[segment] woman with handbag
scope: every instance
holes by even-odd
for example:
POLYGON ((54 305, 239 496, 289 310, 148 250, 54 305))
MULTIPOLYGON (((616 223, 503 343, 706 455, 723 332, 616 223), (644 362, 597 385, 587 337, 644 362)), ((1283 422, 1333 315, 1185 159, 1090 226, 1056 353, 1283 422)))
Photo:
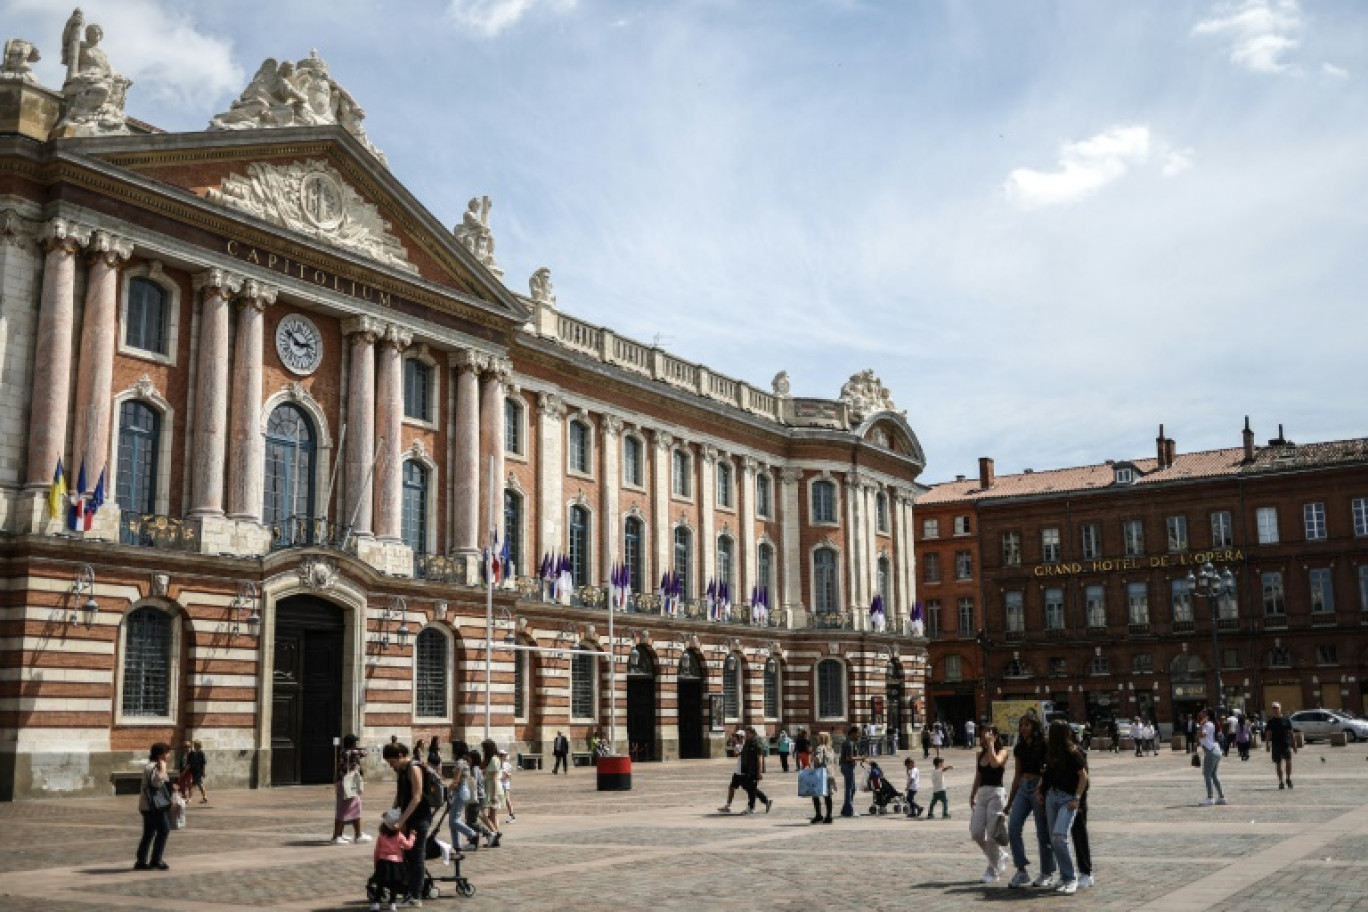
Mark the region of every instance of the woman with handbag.
POLYGON ((171 798, 168 788, 167 757, 171 749, 169 745, 159 742, 152 745, 142 778, 142 787, 139 799, 139 810, 143 818, 143 832, 138 848, 134 869, 139 870, 166 870, 170 867, 162 860, 170 828, 167 814, 171 807, 171 798))
POLYGON ((362 797, 364 782, 362 767, 365 751, 359 748, 359 739, 352 733, 344 737, 335 772, 335 785, 336 803, 334 829, 331 844, 344 845, 352 842, 363 843, 371 841, 371 837, 361 831, 362 797), (343 836, 343 830, 349 822, 353 828, 353 837, 343 836))
POLYGON ((814 824, 821 823, 832 824, 832 795, 836 774, 836 756, 832 746, 831 736, 829 732, 820 732, 817 736, 817 746, 812 755, 812 764, 811 771, 825 779, 824 795, 813 794, 814 817, 809 821, 814 824), (825 817, 822 812, 822 802, 824 798, 825 804, 825 817))
POLYGON ((1009 753, 1001 741, 994 725, 983 725, 978 734, 981 748, 976 761, 974 782, 970 792, 971 821, 970 826, 971 837, 985 854, 989 864, 981 880, 984 884, 996 882, 1007 870, 1009 855, 995 837, 1006 806, 1006 791, 1003 780, 1009 753))

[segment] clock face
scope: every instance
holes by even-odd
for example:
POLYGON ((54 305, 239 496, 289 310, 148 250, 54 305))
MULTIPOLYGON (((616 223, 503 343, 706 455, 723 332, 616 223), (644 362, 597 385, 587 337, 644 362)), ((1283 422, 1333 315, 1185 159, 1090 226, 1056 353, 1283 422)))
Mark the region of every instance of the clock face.
POLYGON ((311 374, 319 366, 322 356, 322 343, 320 334, 316 326, 307 317, 296 314, 285 317, 278 325, 276 333, 276 345, 278 354, 285 367, 296 374, 305 375, 311 374))

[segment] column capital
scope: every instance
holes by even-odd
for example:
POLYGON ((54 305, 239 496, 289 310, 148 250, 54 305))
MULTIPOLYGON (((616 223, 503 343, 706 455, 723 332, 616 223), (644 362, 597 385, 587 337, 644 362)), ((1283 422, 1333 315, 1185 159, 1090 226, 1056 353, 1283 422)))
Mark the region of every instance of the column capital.
POLYGON ((344 321, 341 326, 344 336, 361 336, 363 341, 374 342, 384 332, 384 323, 372 317, 364 315, 360 315, 344 321))
POLYGON ((780 469, 780 477, 782 482, 786 484, 796 484, 801 480, 803 472, 801 468, 795 467, 787 466, 780 469))
POLYGON ((566 405, 563 399, 556 394, 543 392, 538 394, 538 401, 537 406, 539 414, 546 416, 554 420, 561 420, 566 415, 566 405))
POLYGON ((722 455, 718 449, 710 445, 704 445, 701 450, 701 456, 704 462, 711 464, 715 463, 722 455))
POLYGON ((39 232, 40 240, 46 250, 60 249, 73 254, 78 248, 86 246, 89 242, 91 233, 90 228, 62 218, 54 218, 43 224, 39 232))
POLYGON ((241 291, 244 279, 241 275, 220 268, 215 267, 197 274, 193 277, 192 286, 195 292, 205 292, 204 297, 218 297, 226 299, 233 297, 241 291))
POLYGON ((412 332, 392 323, 384 325, 380 338, 384 344, 391 346, 401 352, 405 351, 412 343, 413 336, 412 332))
POLYGON ((102 261, 110 268, 116 268, 131 256, 133 249, 133 240, 111 234, 103 230, 96 230, 93 234, 87 247, 92 263, 102 261))
POLYGON ((512 375, 512 362, 507 356, 491 355, 487 359, 485 372, 492 379, 507 384, 512 375))
POLYGON ((276 302, 279 289, 275 286, 263 283, 255 279, 248 278, 243 280, 241 292, 236 302, 240 308, 251 308, 259 312, 276 302))
POLYGON ((674 436, 668 432, 663 430, 654 430, 652 434, 654 441, 654 445, 659 449, 663 451, 669 450, 676 442, 674 436))
POLYGON ((619 435, 623 429, 624 423, 622 419, 613 415, 604 415, 601 425, 603 434, 607 437, 615 437, 619 435))
POLYGON ((452 353, 449 357, 450 364, 460 373, 469 372, 478 374, 487 369, 489 361, 489 355, 473 349, 463 349, 452 353))
POLYGON ((0 244, 14 245, 20 248, 26 248, 37 232, 31 227, 26 219, 13 209, 0 210, 0 244))
POLYGON ((742 458, 741 463, 742 472, 749 474, 753 474, 757 472, 761 469, 762 465, 759 461, 752 457, 748 456, 742 458))

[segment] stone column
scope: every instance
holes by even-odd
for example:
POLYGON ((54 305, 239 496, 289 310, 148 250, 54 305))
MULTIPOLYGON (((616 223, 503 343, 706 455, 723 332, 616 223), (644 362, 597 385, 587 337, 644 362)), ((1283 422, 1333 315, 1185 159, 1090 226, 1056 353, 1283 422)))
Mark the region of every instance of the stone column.
POLYGON ((699 471, 697 491, 699 514, 699 534, 698 549, 701 574, 696 591, 701 598, 709 581, 716 576, 717 535, 715 526, 716 490, 716 468, 720 453, 715 447, 705 445, 700 448, 698 463, 699 471))
POLYGON ((890 628, 903 629, 903 622, 908 616, 911 603, 908 597, 907 558, 908 522, 904 506, 903 492, 897 488, 889 488, 888 499, 893 523, 892 528, 894 543, 891 560, 894 579, 894 588, 893 607, 889 608, 890 628), (896 619, 898 623, 896 627, 891 623, 896 619))
POLYGON ((671 471, 672 448, 675 442, 672 435, 664 431, 654 431, 653 436, 653 454, 652 535, 654 557, 653 577, 645 581, 648 589, 655 589, 664 573, 673 569, 672 555, 673 533, 670 523, 671 471))
POLYGON ((216 268, 195 276, 193 286, 200 299, 198 367, 194 422, 194 445, 191 469, 192 481, 189 516, 222 516, 227 433, 229 352, 229 303, 243 287, 243 277, 216 268))
POLYGON ((602 572, 600 578, 605 585, 611 584, 613 566, 621 559, 622 553, 619 517, 619 487, 621 480, 621 468, 619 455, 620 437, 623 426, 622 419, 606 414, 601 421, 600 450, 602 456, 600 477, 601 511, 600 527, 602 532, 600 552, 602 572))
POLYGON ((546 554, 555 555, 565 550, 562 533, 564 511, 563 496, 564 463, 563 444, 563 421, 566 411, 564 400, 554 393, 539 393, 538 398, 538 554, 528 560, 529 567, 546 554))
POLYGON ((784 608, 799 609, 803 608, 802 575, 803 560, 800 543, 801 523, 798 487, 802 478, 802 470, 795 467, 784 467, 779 473, 781 492, 781 536, 782 558, 780 576, 782 583, 782 600, 784 608))
POLYGON ((480 489, 480 423, 479 374, 487 366, 487 357, 473 350, 464 350, 454 355, 452 360, 456 370, 456 412, 453 418, 456 433, 455 462, 453 469, 455 512, 455 546, 458 551, 470 554, 478 552, 481 546, 480 489))
POLYGON ((860 533, 860 513, 859 509, 860 487, 858 476, 853 472, 847 474, 843 487, 843 492, 846 510, 845 537, 847 560, 846 576, 845 607, 853 612, 858 607, 864 603, 864 594, 862 590, 863 576, 861 572, 861 565, 863 546, 860 533))
POLYGON ((118 328, 117 306, 119 269, 132 253, 132 241, 96 230, 89 245, 90 258, 81 339, 76 400, 77 412, 74 428, 73 465, 78 473, 80 466, 85 465, 88 490, 93 491, 109 460, 114 357, 117 344, 118 328))
POLYGON ((900 555, 902 559, 902 576, 904 583, 904 616, 910 618, 912 609, 916 603, 917 569, 915 542, 916 538, 914 501, 910 494, 905 494, 902 498, 902 510, 905 531, 900 547, 900 555))
POLYGON ((264 437, 261 425, 263 393, 263 310, 276 301, 278 289, 251 279, 244 281, 242 294, 237 301, 238 311, 231 407, 231 445, 229 461, 229 514, 232 519, 261 522, 264 498, 264 437))
POLYGON ((353 536, 367 537, 372 534, 373 478, 368 481, 373 460, 376 428, 375 413, 375 342, 383 331, 383 324, 371 317, 359 316, 342 323, 342 331, 351 341, 348 387, 345 466, 346 495, 343 515, 337 518, 343 526, 350 524, 353 536))
MULTIPOLYGON (((480 423, 482 460, 485 470, 479 481, 480 498, 483 508, 481 519, 487 521, 491 516, 501 544, 506 534, 503 497, 506 482, 505 459, 505 408, 506 384, 511 374, 511 363, 507 358, 492 357, 481 381, 480 423), (489 502, 491 476, 496 479, 493 489, 494 503, 489 502)), ((518 568, 525 573, 526 568, 518 568)))
POLYGON ((379 339, 375 383, 375 444, 381 454, 377 465, 374 497, 375 515, 374 531, 377 539, 395 544, 401 540, 403 467, 402 452, 402 426, 404 403, 403 374, 403 354, 411 342, 412 334, 395 325, 388 323, 379 339))
POLYGON ((878 571, 879 541, 877 533, 877 522, 875 502, 878 488, 874 483, 861 484, 862 533, 867 544, 865 551, 863 572, 865 580, 866 608, 878 591, 878 571))
MULTIPOLYGON (((46 489, 51 483, 58 460, 64 456, 71 395, 72 347, 74 332, 75 259, 77 251, 88 242, 90 230, 61 219, 55 219, 44 225, 41 236, 46 253, 36 337, 26 473, 26 484, 33 489, 46 489)), ((69 465, 64 467, 69 479, 75 470, 69 465)))
POLYGON ((740 498, 739 542, 740 546, 741 571, 738 575, 736 601, 749 600, 752 588, 758 585, 757 573, 758 545, 756 534, 756 475, 761 465, 751 457, 741 459, 739 492, 740 498))

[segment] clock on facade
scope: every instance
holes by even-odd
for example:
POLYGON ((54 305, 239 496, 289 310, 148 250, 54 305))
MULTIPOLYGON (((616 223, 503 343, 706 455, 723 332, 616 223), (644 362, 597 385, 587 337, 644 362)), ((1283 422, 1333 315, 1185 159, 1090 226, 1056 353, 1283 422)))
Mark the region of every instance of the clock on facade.
POLYGON ((298 314, 292 314, 284 318, 278 325, 276 333, 276 346, 280 359, 287 369, 299 375, 309 375, 319 366, 322 356, 322 340, 318 329, 308 318, 298 314))

